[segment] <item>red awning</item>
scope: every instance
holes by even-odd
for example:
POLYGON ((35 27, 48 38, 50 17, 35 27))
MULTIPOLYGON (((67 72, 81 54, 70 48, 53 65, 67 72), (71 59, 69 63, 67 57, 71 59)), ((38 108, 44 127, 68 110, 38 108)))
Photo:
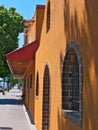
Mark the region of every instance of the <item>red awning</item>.
POLYGON ((7 54, 6 57, 7 60, 19 60, 17 61, 22 60, 33 60, 35 55, 35 53, 38 47, 38 45, 37 41, 35 41, 31 43, 26 45, 21 48, 15 50, 7 54))
POLYGON ((32 62, 33 61, 34 61, 36 51, 38 47, 38 43, 39 42, 35 41, 31 43, 26 45, 21 48, 15 50, 11 52, 6 55, 6 59, 10 69, 15 79, 16 78, 23 78, 25 75, 25 73, 29 66, 32 62))

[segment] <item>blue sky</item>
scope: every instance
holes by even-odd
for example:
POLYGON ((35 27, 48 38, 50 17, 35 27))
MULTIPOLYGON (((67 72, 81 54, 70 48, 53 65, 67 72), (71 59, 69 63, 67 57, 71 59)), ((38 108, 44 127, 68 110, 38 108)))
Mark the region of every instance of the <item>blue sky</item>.
MULTIPOLYGON (((21 14, 24 18, 25 19, 31 19, 33 17, 36 5, 39 4, 43 4, 41 5, 46 4, 46 0, 0 0, 0 5, 4 5, 6 8, 15 7, 17 12, 21 14)), ((22 47, 23 43, 23 34, 20 34, 19 37, 20 41, 19 39, 19 47, 22 47)))

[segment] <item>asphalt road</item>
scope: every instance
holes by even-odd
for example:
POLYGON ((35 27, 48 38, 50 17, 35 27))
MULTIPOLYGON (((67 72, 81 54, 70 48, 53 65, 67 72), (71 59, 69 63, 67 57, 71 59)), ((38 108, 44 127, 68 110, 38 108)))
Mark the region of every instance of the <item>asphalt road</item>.
POLYGON ((2 95, 2 93, 0 93, 0 130, 37 130, 34 124, 30 122, 29 117, 24 105, 20 99, 21 99, 21 93, 22 95, 21 91, 15 88, 16 89, 14 89, 10 91, 5 93, 5 95, 2 95))

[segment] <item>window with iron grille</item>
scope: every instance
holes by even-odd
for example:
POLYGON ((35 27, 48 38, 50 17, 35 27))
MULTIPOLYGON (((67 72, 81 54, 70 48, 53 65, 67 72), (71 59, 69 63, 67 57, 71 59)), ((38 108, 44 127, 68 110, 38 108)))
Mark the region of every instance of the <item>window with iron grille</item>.
POLYGON ((30 84, 29 79, 29 75, 26 80, 27 80, 26 85, 27 83, 27 88, 29 88, 29 82, 30 84))
POLYGON ((24 79, 24 88, 26 88, 26 79, 24 79))
POLYGON ((82 114, 82 65, 80 51, 78 45, 74 42, 70 42, 72 43, 68 44, 66 51, 66 54, 64 58, 62 70, 62 112, 63 116, 69 119, 74 122, 80 126, 81 126, 82 114))
POLYGON ((49 31, 50 27, 50 1, 48 2, 47 11, 47 33, 49 31))
POLYGON ((39 73, 37 71, 36 82, 36 96, 40 95, 39 94, 39 73))
POLYGON ((45 67, 43 81, 43 98, 42 103, 43 101, 42 112, 42 130, 49 130, 50 128, 49 129, 50 123, 50 74, 49 67, 47 64, 45 67))
POLYGON ((67 53, 66 54, 66 55, 63 66, 63 70, 62 85, 62 89, 63 87, 62 94, 63 94, 62 99, 62 108, 65 109, 74 110, 79 111, 79 68, 77 59, 76 55, 74 51, 74 49, 70 48, 72 49, 69 49, 67 53))
POLYGON ((32 88, 32 75, 30 75, 30 88, 32 88))

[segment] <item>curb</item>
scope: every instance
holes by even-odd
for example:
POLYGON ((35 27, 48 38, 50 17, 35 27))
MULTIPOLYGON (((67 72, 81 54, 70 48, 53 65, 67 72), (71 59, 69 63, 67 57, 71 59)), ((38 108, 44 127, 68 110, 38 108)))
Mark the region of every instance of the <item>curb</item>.
POLYGON ((23 104, 24 114, 25 112, 26 117, 30 127, 30 130, 37 130, 37 129, 31 116, 26 106, 23 104))

